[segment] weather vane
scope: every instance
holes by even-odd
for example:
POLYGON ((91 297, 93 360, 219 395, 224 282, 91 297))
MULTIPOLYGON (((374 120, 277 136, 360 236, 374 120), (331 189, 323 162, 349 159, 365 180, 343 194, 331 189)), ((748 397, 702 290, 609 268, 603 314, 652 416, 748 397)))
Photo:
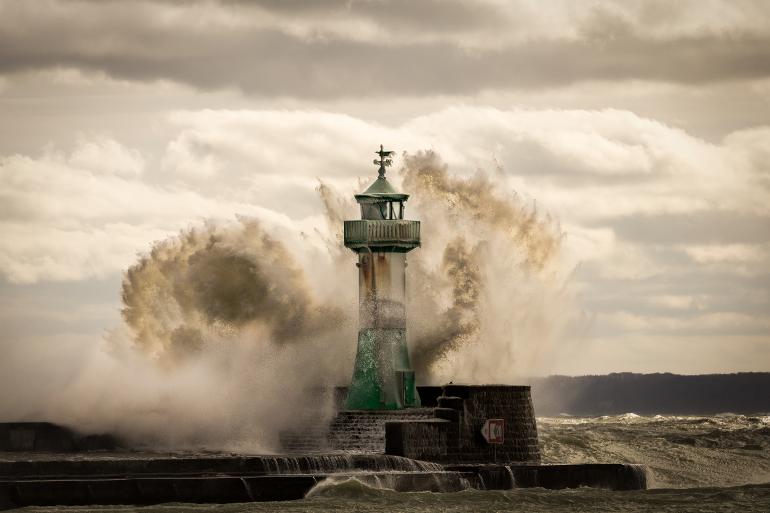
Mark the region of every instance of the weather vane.
POLYGON ((386 173, 385 167, 388 167, 392 165, 392 161, 390 157, 395 153, 394 151, 384 150, 382 144, 380 145, 380 149, 381 150, 374 152, 380 156, 380 159, 374 159, 373 162, 375 165, 379 165, 379 171, 378 169, 379 178, 384 178, 386 173))

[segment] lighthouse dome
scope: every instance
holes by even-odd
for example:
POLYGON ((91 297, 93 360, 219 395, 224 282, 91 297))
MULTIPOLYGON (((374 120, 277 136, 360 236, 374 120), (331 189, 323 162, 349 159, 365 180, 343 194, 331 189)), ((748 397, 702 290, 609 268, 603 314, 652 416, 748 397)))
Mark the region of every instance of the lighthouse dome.
POLYGON ((381 158, 373 162, 379 166, 378 177, 363 193, 355 195, 355 199, 361 205, 361 217, 365 220, 384 220, 403 219, 404 211, 404 203, 410 195, 398 192, 390 183, 385 176, 385 168, 391 165, 390 157, 394 152, 384 150, 381 144, 380 151, 376 152, 381 158))

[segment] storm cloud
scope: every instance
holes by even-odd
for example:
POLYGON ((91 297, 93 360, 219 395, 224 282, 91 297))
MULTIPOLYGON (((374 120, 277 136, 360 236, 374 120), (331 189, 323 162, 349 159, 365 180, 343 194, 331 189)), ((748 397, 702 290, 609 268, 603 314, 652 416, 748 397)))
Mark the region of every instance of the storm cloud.
POLYGON ((470 94, 488 90, 552 88, 585 81, 643 80, 695 84, 766 78, 770 75, 770 8, 761 2, 691 3, 644 2, 637 5, 620 2, 596 2, 583 10, 568 2, 548 2, 541 6, 527 2, 445 1, 419 2, 342 1, 316 2, 38 2, 6 1, 0 4, 0 72, 7 74, 44 69, 73 68, 133 81, 173 81, 201 89, 236 88, 250 94, 320 99, 359 96, 470 94))

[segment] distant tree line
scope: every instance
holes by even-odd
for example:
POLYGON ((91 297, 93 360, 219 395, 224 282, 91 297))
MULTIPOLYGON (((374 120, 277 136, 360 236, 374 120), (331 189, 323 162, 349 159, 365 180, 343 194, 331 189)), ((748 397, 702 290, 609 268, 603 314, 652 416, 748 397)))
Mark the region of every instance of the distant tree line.
POLYGON ((631 412, 644 415, 667 414, 691 414, 700 415, 724 413, 752 414, 757 413, 770 413, 770 372, 752 372, 748 373, 696 375, 615 373, 607 375, 594 375, 573 377, 560 375, 531 379, 534 406, 537 416, 551 416, 563 413, 574 415, 611 415, 631 412))

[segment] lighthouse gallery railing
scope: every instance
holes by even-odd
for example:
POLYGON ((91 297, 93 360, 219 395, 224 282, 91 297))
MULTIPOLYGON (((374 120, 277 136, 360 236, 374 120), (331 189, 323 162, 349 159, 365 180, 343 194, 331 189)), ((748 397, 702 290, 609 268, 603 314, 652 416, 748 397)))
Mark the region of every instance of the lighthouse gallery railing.
POLYGON ((346 247, 371 246, 390 246, 415 247, 420 245, 420 222, 409 220, 351 220, 344 222, 344 242, 346 247))

